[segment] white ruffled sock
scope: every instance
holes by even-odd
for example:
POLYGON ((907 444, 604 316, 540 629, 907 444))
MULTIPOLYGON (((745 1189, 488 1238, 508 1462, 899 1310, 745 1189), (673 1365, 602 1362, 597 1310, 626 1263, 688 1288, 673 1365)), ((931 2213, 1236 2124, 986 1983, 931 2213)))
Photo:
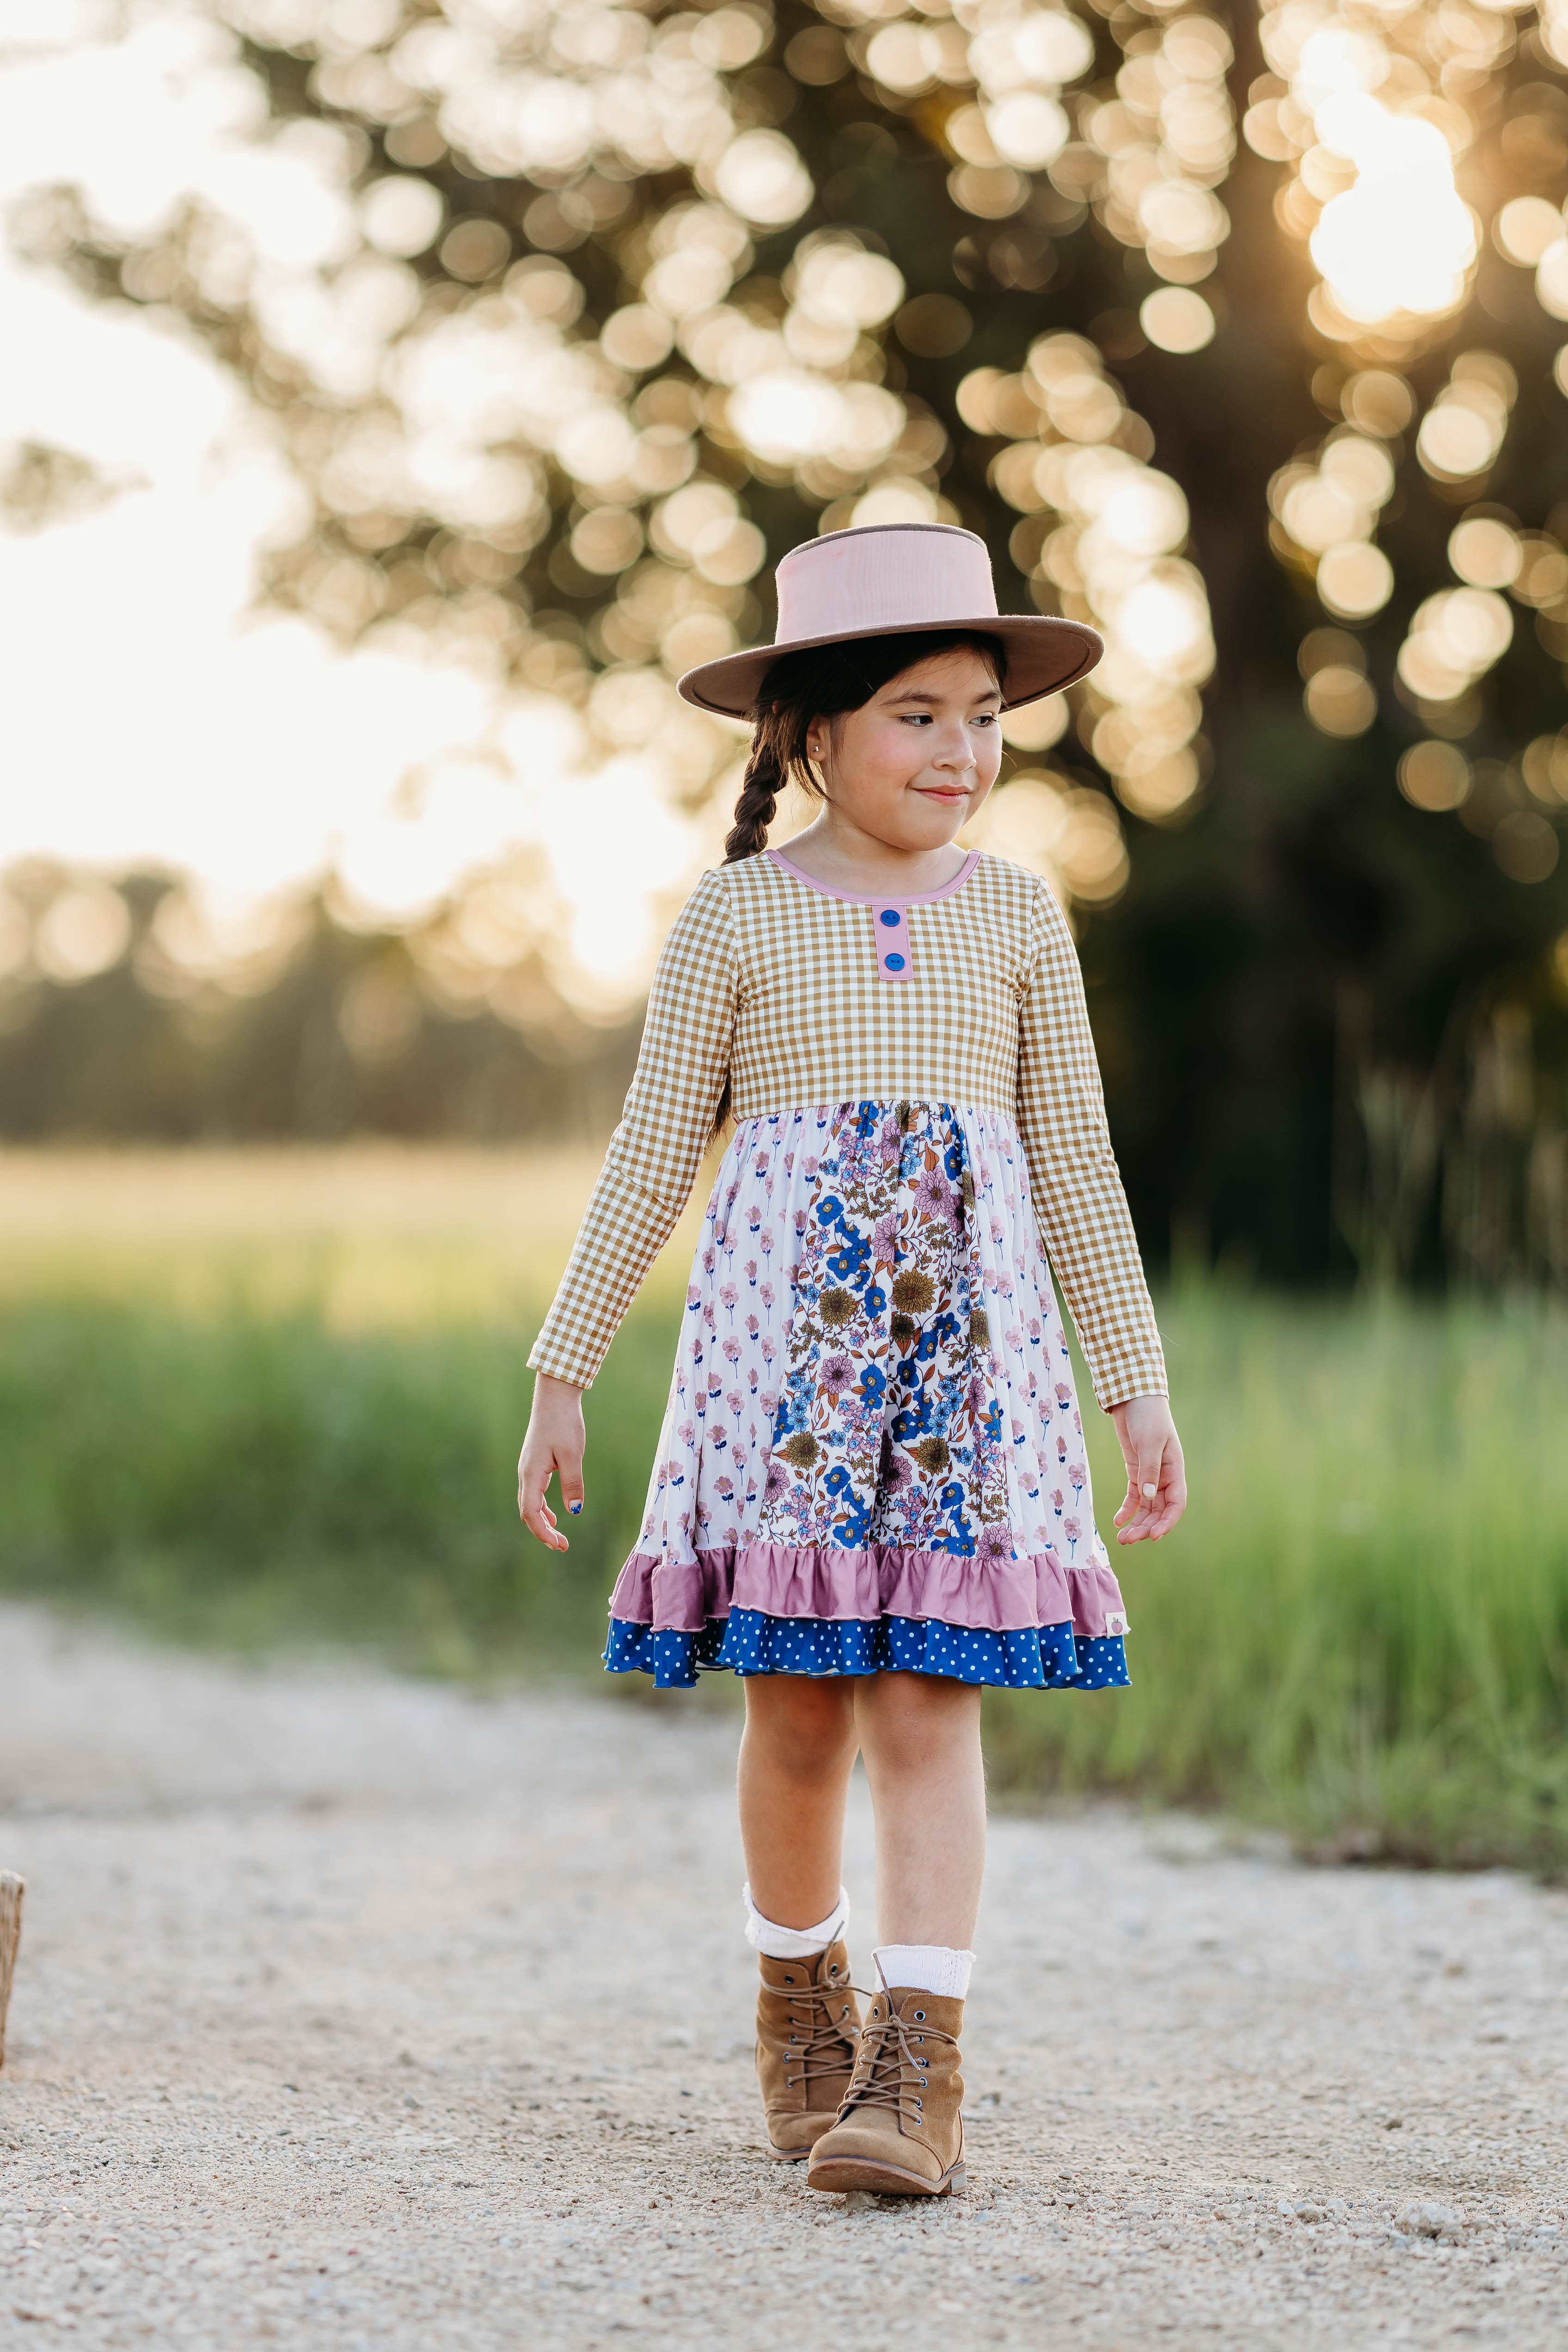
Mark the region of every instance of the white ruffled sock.
POLYGON ((837 1906, 821 1923, 801 1931, 769 1921, 754 1906, 748 1883, 742 1891, 746 1911, 746 1940, 761 1954, 779 1959, 802 1959, 819 1953, 843 1935, 849 1915, 849 1903, 847 1891, 841 1887, 837 1906))
POLYGON ((972 1951, 940 1947, 890 1945, 874 1948, 873 1957, 880 1972, 880 1979, 889 1989, 906 1988, 925 1991, 938 1998, 965 1999, 975 1956, 972 1951))

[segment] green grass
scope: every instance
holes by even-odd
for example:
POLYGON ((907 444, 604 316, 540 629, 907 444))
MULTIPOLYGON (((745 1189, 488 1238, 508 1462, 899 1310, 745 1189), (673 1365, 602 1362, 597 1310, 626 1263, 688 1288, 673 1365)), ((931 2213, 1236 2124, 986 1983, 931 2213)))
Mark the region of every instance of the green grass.
MULTIPOLYGON (((589 1401, 588 1505, 563 1561, 521 1536, 512 1510, 514 1467, 531 1384, 522 1362, 569 1217, 541 1238, 418 1226, 390 1213, 341 1237, 270 1215, 265 1249, 234 1228, 22 1252, 0 1258, 0 1589, 123 1612, 179 1637, 240 1646, 321 1639, 368 1646, 415 1669, 486 1678, 542 1670, 595 1675, 606 1593, 637 1526, 679 1316, 679 1243, 637 1303, 589 1401)), ((1020 1796, 1099 1789, 1219 1808, 1330 1853, 1568 1869, 1568 1320, 1544 1310, 1303 1305, 1194 1284, 1162 1304, 1194 1496, 1184 1525, 1163 1545, 1118 1554, 1131 1619, 1134 1688, 1121 1695, 994 1694, 986 1733, 994 1786, 1020 1796)), ((1108 1531, 1121 1486, 1110 1425, 1089 1416, 1101 1527, 1108 1531)))
MULTIPOLYGON (((1165 1302, 1163 1314, 1194 1499, 1184 1522, 1164 1544, 1119 1553, 1132 1628, 1133 1692, 1045 1708, 1004 1694, 992 1708, 992 1774, 1002 1786, 1135 1790, 1285 1827, 1310 1848, 1350 1855, 1477 1864, 1503 1859, 1556 1872, 1568 1864, 1568 1451, 1563 1438, 1568 1323, 1542 1310, 1312 1306, 1198 1288, 1165 1302)), ((1103 1441, 1093 1448, 1107 1531, 1114 1475, 1103 1441)))

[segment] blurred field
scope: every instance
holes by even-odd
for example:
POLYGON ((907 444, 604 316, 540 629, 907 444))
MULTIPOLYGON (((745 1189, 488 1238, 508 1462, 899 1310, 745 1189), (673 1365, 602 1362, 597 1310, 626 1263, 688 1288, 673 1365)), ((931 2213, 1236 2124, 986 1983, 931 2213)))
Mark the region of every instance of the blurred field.
MULTIPOLYGON (((0 1585, 131 1613, 170 1633, 235 1645, 323 1639, 365 1644, 428 1671, 489 1678, 536 1671, 594 1673, 608 1586, 635 1531, 663 1398, 695 1212, 659 1264, 589 1399, 589 1502, 563 1565, 521 1536, 510 1499, 530 1382, 523 1362, 594 1171, 584 1160, 383 1148, 249 1154, 0 1154, 0 1585)), ((1562 1435, 1568 1321, 1545 1310, 1305 1305, 1190 1283, 1161 1303, 1195 1500, 1174 1538, 1121 1559, 1133 1625, 1134 1690, 1100 1698, 997 1695, 988 1733, 994 1781, 1020 1794, 1104 1787, 1224 1807, 1334 1852, 1562 1869, 1568 1858, 1568 1455, 1562 1435)), ((1111 1432, 1090 1427, 1104 1525, 1119 1494, 1111 1432)))

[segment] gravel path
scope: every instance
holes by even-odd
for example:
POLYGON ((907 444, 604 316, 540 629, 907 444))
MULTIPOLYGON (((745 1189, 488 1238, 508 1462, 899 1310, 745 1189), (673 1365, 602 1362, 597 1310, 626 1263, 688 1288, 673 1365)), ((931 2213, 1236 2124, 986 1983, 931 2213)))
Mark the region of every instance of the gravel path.
MULTIPOLYGON (((1019 2345, 1363 2347, 1482 2338, 1524 2352, 1568 2335, 1563 2137, 1568 1901, 1514 1878, 1301 1870, 1265 1849, 1228 1849, 1201 1825, 1107 1810, 996 1822, 967 2043, 971 2193, 936 2207, 821 2198, 760 2156, 748 2032, 753 1973, 739 1933, 731 1717, 710 1707, 532 1695, 492 1703, 367 1672, 221 1666, 0 1608, 0 1863, 28 1876, 26 1927, 0 2099, 0 2342, 430 2352, 652 2344, 1019 2345)), ((851 1948, 868 1966, 869 1822, 860 1791, 850 1832, 851 1948)))

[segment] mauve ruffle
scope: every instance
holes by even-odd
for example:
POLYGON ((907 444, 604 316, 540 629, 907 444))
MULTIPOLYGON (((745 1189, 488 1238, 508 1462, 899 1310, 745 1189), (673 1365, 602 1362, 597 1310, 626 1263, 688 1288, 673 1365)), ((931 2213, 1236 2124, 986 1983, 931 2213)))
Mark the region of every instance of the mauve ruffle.
POLYGON ((1003 1560, 880 1545, 854 1549, 823 1546, 800 1548, 756 1542, 700 1552, 687 1563, 634 1552, 618 1577, 610 1602, 611 1619, 694 1633, 735 1608, 779 1619, 875 1622, 888 1615, 999 1632, 1070 1624, 1074 1633, 1091 1640, 1127 1631, 1124 1603, 1115 1577, 1105 1567, 1066 1565, 1054 1551, 1003 1560))

